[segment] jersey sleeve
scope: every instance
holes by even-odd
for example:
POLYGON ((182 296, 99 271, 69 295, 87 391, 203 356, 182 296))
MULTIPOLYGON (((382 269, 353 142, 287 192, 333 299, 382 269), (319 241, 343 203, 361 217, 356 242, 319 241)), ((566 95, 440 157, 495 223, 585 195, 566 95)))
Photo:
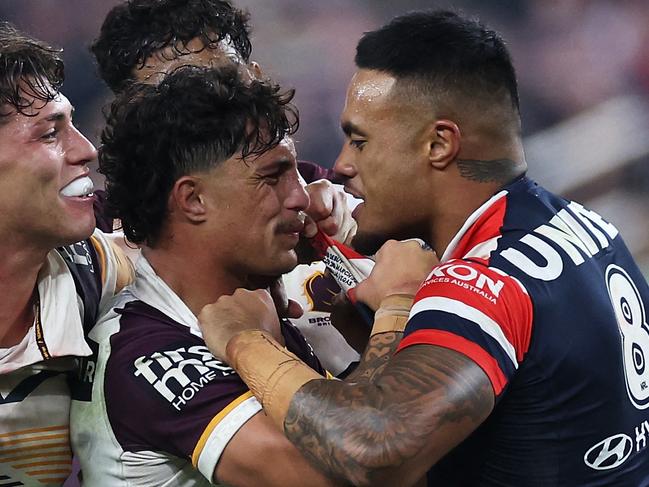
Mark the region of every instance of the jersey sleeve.
POLYGON ((164 452, 189 460, 210 482, 220 457, 228 443, 237 432, 250 418, 261 410, 261 406, 235 371, 215 358, 200 339, 183 330, 157 325, 147 318, 126 313, 120 318, 122 331, 111 338, 111 355, 107 362, 104 383, 107 413, 112 430, 123 451, 157 451, 164 452))
POLYGON ((518 367, 529 347, 533 318, 533 307, 528 293, 518 280, 498 270, 476 262, 463 260, 452 260, 435 268, 425 281, 416 295, 404 335, 398 351, 416 344, 430 344, 454 350, 468 357, 483 369, 492 384, 495 396, 499 397, 518 367))

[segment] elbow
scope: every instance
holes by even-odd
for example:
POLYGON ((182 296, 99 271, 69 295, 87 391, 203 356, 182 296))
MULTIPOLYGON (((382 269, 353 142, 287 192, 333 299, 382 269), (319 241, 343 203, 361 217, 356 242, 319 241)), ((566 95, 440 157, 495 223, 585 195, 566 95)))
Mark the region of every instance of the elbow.
POLYGON ((357 444, 352 448, 344 448, 341 452, 341 458, 345 458, 348 468, 344 468, 339 472, 347 483, 361 487, 384 487, 390 485, 404 485, 398 479, 402 478, 400 473, 405 460, 384 442, 380 441, 375 442, 368 439, 362 444, 357 444))

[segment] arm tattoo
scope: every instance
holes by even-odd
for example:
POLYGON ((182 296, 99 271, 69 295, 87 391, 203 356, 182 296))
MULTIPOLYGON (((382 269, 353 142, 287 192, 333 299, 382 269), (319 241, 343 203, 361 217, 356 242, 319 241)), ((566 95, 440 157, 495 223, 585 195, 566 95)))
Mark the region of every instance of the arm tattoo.
POLYGON ((356 383, 365 382, 372 382, 375 377, 381 373, 385 366, 396 350, 403 335, 403 332, 386 332, 372 336, 369 341, 360 363, 354 371, 348 376, 347 381, 356 383))
POLYGON ((518 166, 516 162, 508 159, 482 160, 472 160, 458 159, 456 162, 461 176, 467 179, 479 182, 496 182, 505 183, 511 180, 520 174, 521 170, 518 166))
POLYGON ((294 395, 285 422, 285 433, 310 461, 332 477, 342 479, 355 485, 384 485, 386 478, 398 478, 408 473, 420 476, 435 462, 472 432, 491 412, 494 402, 493 390, 487 376, 474 362, 457 352, 430 345, 415 345, 401 351, 386 364, 369 372, 370 380, 356 383, 318 380, 308 382, 294 395))

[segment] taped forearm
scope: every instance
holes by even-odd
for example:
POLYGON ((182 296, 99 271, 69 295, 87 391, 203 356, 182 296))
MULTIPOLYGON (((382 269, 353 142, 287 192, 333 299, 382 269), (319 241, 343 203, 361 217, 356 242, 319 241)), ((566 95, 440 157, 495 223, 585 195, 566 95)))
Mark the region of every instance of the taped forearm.
POLYGON ((226 352, 228 363, 233 367, 248 386, 253 394, 261 403, 266 414, 283 430, 285 417, 294 394, 305 384, 311 380, 324 378, 305 364, 296 356, 277 343, 268 332, 258 330, 248 330, 238 334, 228 342, 226 352))
POLYGON ((381 301, 379 309, 375 312, 374 323, 370 335, 371 337, 380 333, 391 332, 403 332, 405 328, 414 297, 406 294, 395 294, 386 297, 381 301))
MULTIPOLYGON (((257 330, 248 330, 238 334, 229 341, 226 348, 227 361, 237 372, 260 402, 268 416, 282 429, 293 396, 306 383, 314 379, 324 378, 305 364, 296 356, 277 343, 268 332, 257 330)), ((375 318, 372 335, 389 332, 402 332, 405 327, 413 299, 412 295, 390 295, 383 300, 375 318)))

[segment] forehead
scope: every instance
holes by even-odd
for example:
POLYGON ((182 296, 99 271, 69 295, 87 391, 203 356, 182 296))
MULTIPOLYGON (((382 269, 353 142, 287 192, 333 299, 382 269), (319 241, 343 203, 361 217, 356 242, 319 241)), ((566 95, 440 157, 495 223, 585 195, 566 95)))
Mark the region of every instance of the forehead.
POLYGON ((44 104, 41 100, 34 100, 33 106, 23 109, 23 113, 14 111, 8 118, 7 122, 0 125, 0 131, 5 132, 19 132, 23 130, 28 130, 32 127, 41 123, 56 114, 59 114, 69 119, 73 109, 69 101, 65 95, 59 93, 56 98, 44 104))
POLYGON ((393 104, 391 96, 395 89, 396 79, 392 76, 382 72, 371 70, 360 70, 355 73, 348 88, 343 118, 358 117, 362 117, 369 114, 375 114, 382 111, 391 109, 393 104))
POLYGON ((261 156, 254 160, 254 165, 258 167, 273 164, 279 162, 292 162, 296 160, 296 151, 293 139, 289 137, 285 137, 277 146, 261 155, 261 156))
POLYGON ((181 66, 188 65, 215 68, 225 66, 237 65, 241 67, 244 76, 249 73, 246 65, 232 43, 230 37, 226 36, 214 46, 206 47, 201 38, 195 38, 183 45, 168 46, 154 53, 144 61, 144 65, 140 69, 138 64, 132 73, 137 81, 147 83, 158 83, 164 75, 181 66))

